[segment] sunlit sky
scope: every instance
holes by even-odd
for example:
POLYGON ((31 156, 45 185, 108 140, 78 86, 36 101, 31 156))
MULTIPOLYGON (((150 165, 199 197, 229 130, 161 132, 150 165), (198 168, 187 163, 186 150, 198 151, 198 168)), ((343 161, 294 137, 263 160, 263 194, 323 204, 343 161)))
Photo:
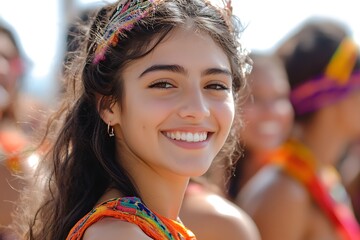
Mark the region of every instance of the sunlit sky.
MULTIPOLYGON (((54 85, 54 75, 59 66, 59 62, 63 52, 64 36, 66 24, 65 17, 62 15, 64 11, 64 2, 71 2, 71 0, 42 0, 22 1, 10 0, 12 1, 1 0, 0 5, 0 17, 6 21, 16 30, 25 53, 32 64, 26 79, 26 87, 29 92, 41 97, 42 99, 51 100, 56 93, 56 85, 54 85)), ((330 0, 306 0, 298 1, 276 0, 269 1, 265 0, 232 0, 234 12, 247 27, 243 33, 241 40, 246 48, 250 50, 271 50, 296 26, 303 20, 311 16, 324 16, 334 18, 347 24, 353 32, 355 40, 360 43, 360 17, 355 0, 344 0, 340 1, 330 0)), ((80 7, 98 2, 98 0, 74 0, 74 6, 80 7)))
POLYGON ((269 50, 275 46, 295 27, 308 17, 326 17, 335 19, 347 24, 353 33, 356 41, 360 43, 360 17, 358 7, 356 6, 358 1, 354 0, 344 0, 340 1, 330 0, 303 0, 299 1, 289 0, 273 0, 269 1, 265 0, 233 0, 234 12, 247 27, 243 34, 242 40, 247 47, 251 49, 264 50, 269 50))

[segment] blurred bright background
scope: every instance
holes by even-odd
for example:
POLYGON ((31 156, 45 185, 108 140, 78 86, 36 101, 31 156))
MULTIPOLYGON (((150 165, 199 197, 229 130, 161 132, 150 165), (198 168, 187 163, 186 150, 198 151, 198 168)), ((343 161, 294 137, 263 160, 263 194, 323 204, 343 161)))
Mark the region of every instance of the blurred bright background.
MULTIPOLYGON (((102 3, 97 0, 51 0, 13 1, 0 0, 0 17, 10 24, 16 32, 25 53, 29 60, 29 70, 25 80, 25 90, 29 93, 50 104, 54 101, 57 91, 56 74, 60 67, 65 47, 66 33, 68 24, 80 10, 102 3)), ((344 0, 340 1, 328 0, 307 0, 297 1, 275 0, 271 1, 261 0, 233 0, 234 12, 247 27, 242 36, 242 41, 245 47, 251 50, 259 50, 270 51, 292 30, 303 20, 311 16, 324 16, 337 19, 348 25, 352 31, 356 41, 360 43, 360 17, 355 0, 344 0)))

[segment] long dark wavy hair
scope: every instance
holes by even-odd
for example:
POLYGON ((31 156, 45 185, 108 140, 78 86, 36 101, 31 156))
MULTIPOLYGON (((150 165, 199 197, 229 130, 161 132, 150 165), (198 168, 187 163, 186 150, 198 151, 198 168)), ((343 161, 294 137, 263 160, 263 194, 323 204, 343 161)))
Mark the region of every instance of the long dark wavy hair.
MULTIPOLYGON (((108 136, 106 123, 102 120, 99 113, 116 101, 121 104, 123 94, 122 77, 121 73, 128 63, 149 54, 173 29, 183 25, 190 24, 197 31, 210 35, 215 42, 220 46, 227 55, 231 64, 235 100, 239 98, 245 85, 247 64, 251 65, 251 61, 239 42, 239 35, 243 29, 238 19, 223 9, 215 7, 205 0, 162 0, 156 6, 154 13, 145 17, 130 30, 119 36, 119 44, 109 47, 104 60, 97 64, 93 64, 94 52, 103 35, 105 26, 116 9, 118 3, 107 5, 103 7, 98 11, 89 27, 88 34, 78 43, 80 47, 67 67, 65 76, 66 92, 63 96, 63 103, 59 111, 50 119, 48 127, 47 138, 53 136, 52 145, 48 153, 42 161, 37 172, 38 185, 42 186, 41 192, 31 191, 33 195, 42 196, 34 210, 35 214, 28 209, 19 212, 19 218, 27 223, 26 239, 38 239, 61 240, 65 239, 68 233, 78 220, 91 210, 107 189, 112 188, 119 190, 124 196, 139 196, 136 186, 129 175, 116 160, 115 155, 115 139, 108 136)), ((235 147, 235 129, 230 135, 224 148, 218 156, 225 156, 230 159, 235 147)), ((28 195, 19 206, 25 207, 26 201, 32 198, 28 195)))

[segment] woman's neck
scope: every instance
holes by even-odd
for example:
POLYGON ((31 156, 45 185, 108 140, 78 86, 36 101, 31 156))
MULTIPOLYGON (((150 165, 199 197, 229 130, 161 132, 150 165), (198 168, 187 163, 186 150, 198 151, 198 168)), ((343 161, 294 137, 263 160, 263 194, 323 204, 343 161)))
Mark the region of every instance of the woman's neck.
MULTIPOLYGON (((172 180, 165 181, 164 179, 144 174, 143 177, 138 178, 134 179, 137 187, 139 191, 140 197, 143 203, 151 210, 163 216, 174 220, 178 219, 180 209, 186 188, 188 183, 188 179, 183 179, 177 183, 172 180)), ((113 188, 111 188, 98 200, 97 205, 112 198, 127 197, 118 190, 113 188)))
POLYGON ((147 173, 143 173, 140 175, 134 176, 134 180, 137 186, 143 202, 153 211, 165 217, 175 220, 178 218, 179 213, 182 203, 183 198, 189 181, 188 177, 171 176, 151 171, 151 169, 147 173))

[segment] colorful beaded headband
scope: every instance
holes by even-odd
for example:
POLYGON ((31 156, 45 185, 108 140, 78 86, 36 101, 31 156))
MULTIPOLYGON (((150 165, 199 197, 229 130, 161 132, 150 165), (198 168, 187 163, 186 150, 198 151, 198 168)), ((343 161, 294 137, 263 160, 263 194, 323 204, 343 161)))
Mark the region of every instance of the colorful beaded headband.
MULTIPOLYGON (((163 0, 121 0, 118 5, 115 12, 109 21, 105 29, 106 29, 101 42, 97 46, 95 51, 95 55, 93 60, 93 64, 97 64, 105 59, 106 52, 110 46, 116 46, 119 41, 119 35, 124 34, 125 31, 129 31, 133 28, 135 24, 155 10, 156 5, 163 0)), ((221 0, 223 4, 222 8, 226 11, 228 15, 232 14, 231 0, 221 0)))
POLYGON ((135 23, 139 21, 146 16, 155 9, 155 4, 161 0, 121 0, 118 5, 115 12, 109 21, 106 27, 102 42, 98 44, 98 45, 95 51, 95 56, 92 63, 96 64, 105 59, 106 52, 110 46, 117 46, 119 39, 118 37, 126 31, 130 30, 134 27, 135 23))
POLYGON ((312 112, 337 101, 344 97, 351 91, 360 88, 360 71, 354 71, 354 67, 359 56, 358 46, 349 38, 344 38, 330 60, 323 74, 310 80, 309 80, 292 90, 290 95, 290 99, 294 108, 296 115, 301 115, 312 112))

